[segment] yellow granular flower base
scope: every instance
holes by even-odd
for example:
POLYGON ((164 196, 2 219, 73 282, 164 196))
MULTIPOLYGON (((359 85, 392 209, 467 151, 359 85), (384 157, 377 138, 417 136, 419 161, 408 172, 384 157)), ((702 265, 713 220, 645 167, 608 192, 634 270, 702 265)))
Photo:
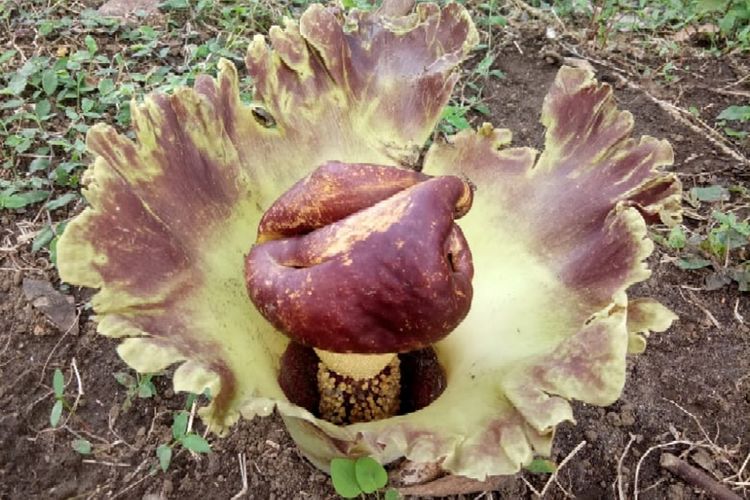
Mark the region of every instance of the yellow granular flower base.
POLYGON ((348 424, 378 420, 396 415, 400 407, 400 395, 401 389, 400 362, 399 357, 395 357, 382 371, 372 378, 357 380, 347 376, 343 376, 331 370, 322 361, 318 365, 317 379, 320 392, 320 400, 319 405, 320 417, 335 424, 348 424))

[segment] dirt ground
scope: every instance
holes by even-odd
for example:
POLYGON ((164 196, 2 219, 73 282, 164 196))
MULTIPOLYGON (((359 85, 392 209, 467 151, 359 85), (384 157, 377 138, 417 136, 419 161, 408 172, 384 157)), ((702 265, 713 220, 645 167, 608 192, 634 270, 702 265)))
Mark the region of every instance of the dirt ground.
MULTIPOLYGON (((158 467, 155 448, 171 438, 172 411, 185 407, 185 395, 172 393, 168 376, 154 378, 158 395, 147 399, 136 398, 130 408, 124 410, 125 390, 111 374, 128 369, 115 353, 115 341, 96 335, 88 310, 82 309, 79 334, 62 333, 26 300, 21 287, 25 278, 44 278, 59 286, 59 279, 47 261, 30 255, 26 246, 0 256, 0 498, 230 498, 242 489, 238 453, 246 453, 249 499, 335 498, 329 479, 301 458, 277 417, 241 422, 227 438, 210 438, 214 452, 206 457, 180 451, 165 474, 158 467), (78 389, 73 360, 84 392, 75 415, 60 428, 50 429, 49 418, 54 399, 50 383, 55 367, 66 374, 66 394, 74 398, 78 389), (93 454, 84 456, 72 450, 70 441, 83 437, 93 444, 93 454)), ((680 271, 660 247, 650 261, 655 275, 630 293, 655 297, 677 313, 680 319, 667 333, 652 335, 646 353, 630 358, 626 388, 619 402, 606 408, 575 404, 576 423, 559 427, 552 459, 559 464, 583 443, 558 472, 558 482, 547 491, 547 498, 614 498, 619 486, 626 498, 632 498, 636 487, 643 499, 678 499, 705 498, 704 494, 671 475, 658 465, 662 451, 687 452, 688 459, 720 477, 729 477, 750 451, 750 328, 740 318, 750 321, 750 300, 734 286, 715 291, 704 291, 701 271, 680 271)), ((736 67, 721 59, 697 58, 681 62, 691 70, 669 84, 645 77, 626 83, 613 68, 597 66, 599 79, 613 83, 620 106, 634 113, 637 132, 668 139, 676 150, 675 167, 687 189, 695 185, 747 183, 748 176, 715 145, 665 112, 648 95, 715 114, 738 99, 712 91, 740 78, 736 67)), ((489 83, 485 93, 494 124, 515 131, 514 144, 540 146, 543 130, 537 121, 544 95, 561 61, 556 56, 539 56, 550 48, 542 33, 534 31, 504 41, 494 66, 507 76, 489 83)), ((533 498, 529 484, 541 491, 548 476, 527 473, 504 482, 500 490, 482 498, 533 498)), ((21 237, 24 221, 34 217, 34 211, 0 214, 3 236, 21 237)), ((90 291, 70 290, 80 307, 90 298, 90 291)), ((558 56, 568 56, 557 46, 558 56)))

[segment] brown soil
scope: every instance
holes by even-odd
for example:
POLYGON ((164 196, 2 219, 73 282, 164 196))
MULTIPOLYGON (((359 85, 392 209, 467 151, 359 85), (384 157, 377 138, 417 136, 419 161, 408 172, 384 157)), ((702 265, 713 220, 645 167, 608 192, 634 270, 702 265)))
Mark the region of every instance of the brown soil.
MULTIPOLYGON (((84 306, 91 293, 74 290, 78 305, 82 307, 81 332, 75 336, 59 332, 28 304, 20 288, 24 277, 43 277, 60 284, 53 269, 44 260, 31 256, 25 244, 16 252, 0 253, 0 469, 0 498, 159 498, 230 498, 242 489, 238 453, 247 454, 248 498, 332 498, 334 494, 327 477, 301 458, 277 417, 242 422, 226 438, 210 438, 214 452, 207 457, 179 451, 166 474, 160 471, 155 455, 157 445, 170 441, 172 411, 184 408, 186 396, 172 393, 168 376, 155 378, 158 396, 134 400, 130 409, 124 410, 125 390, 111 374, 128 369, 115 353, 115 341, 98 336, 84 306), (78 391, 72 360, 80 374, 83 394, 75 413, 62 428, 50 429, 49 416, 54 400, 50 384, 55 367, 66 373, 66 399, 72 404, 78 391), (84 457, 71 448, 72 439, 86 437, 94 446, 93 454, 84 457)), ((622 398, 608 409, 576 404, 577 425, 560 426, 552 459, 559 463, 584 440, 584 447, 559 471, 559 484, 578 498, 615 498, 619 473, 625 497, 632 498, 636 466, 649 448, 675 440, 706 441, 698 422, 717 446, 689 458, 720 477, 726 477, 750 451, 750 330, 734 312, 750 321, 750 300, 734 287, 711 292, 702 290, 703 273, 678 270, 659 248, 651 260, 654 276, 631 293, 658 298, 680 315, 680 321, 666 333, 652 336, 645 354, 630 359, 628 381, 622 398)), ((542 37, 532 33, 500 48, 495 67, 506 73, 506 79, 488 81, 485 92, 495 125, 515 130, 514 144, 541 146, 543 129, 536 121, 543 97, 558 68, 539 57, 542 37)), ((687 188, 699 183, 741 183, 743 172, 706 139, 678 123, 637 90, 618 84, 616 95, 622 107, 635 113, 637 132, 670 139, 676 149, 676 166, 687 188)), ((668 86, 654 79, 635 82, 661 98, 695 106, 709 117, 738 100, 703 88, 720 87, 741 77, 720 59, 683 60, 693 69, 668 86)), ((659 467, 660 449, 655 449, 642 462, 637 486, 643 498, 703 498, 702 494, 659 467)), ((33 213, 1 214, 2 229, 16 241, 23 221, 34 217, 33 213)), ((504 485, 500 497, 529 498, 533 495, 520 477, 504 485)), ((524 473, 524 478, 540 490, 548 477, 524 473)), ((609 69, 600 68, 598 77, 618 82, 609 69)), ((548 496, 563 499, 563 489, 554 485, 548 496)), ((684 444, 665 448, 676 453, 688 449, 684 444)))

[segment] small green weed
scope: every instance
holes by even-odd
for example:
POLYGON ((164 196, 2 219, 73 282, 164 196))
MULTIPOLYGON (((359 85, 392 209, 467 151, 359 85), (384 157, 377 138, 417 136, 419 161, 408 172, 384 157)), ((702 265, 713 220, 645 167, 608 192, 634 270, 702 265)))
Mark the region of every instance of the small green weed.
MULTIPOLYGON (((667 236, 655 236, 656 241, 678 253, 677 266, 684 270, 711 269, 710 273, 705 276, 705 289, 716 290, 735 282, 741 291, 750 291, 750 219, 740 220, 735 212, 726 208, 712 210, 706 225, 692 232, 684 226, 677 226, 671 229, 667 236)), ((684 201, 696 208, 702 203, 724 203, 729 201, 733 191, 742 198, 749 198, 747 189, 741 186, 734 186, 729 189, 719 185, 696 187, 687 192, 684 201)))
POLYGON ((180 446, 191 451, 198 453, 206 454, 211 452, 210 444, 201 436, 192 432, 188 432, 187 428, 189 417, 189 411, 182 410, 175 413, 173 419, 172 432, 173 440, 169 443, 158 446, 156 450, 156 454, 162 471, 166 472, 171 462, 174 448, 180 446))
POLYGON ((750 48, 750 3, 746 0, 699 0, 697 3, 698 13, 703 16, 713 18, 717 23, 721 34, 727 42, 730 47, 739 47, 746 50, 750 48))
POLYGON ((64 408, 70 411, 70 406, 64 398, 64 377, 62 372, 58 367, 53 374, 52 384, 55 401, 50 414, 50 423, 52 427, 56 427, 59 425, 64 408))
MULTIPOLYGON (((335 490, 342 498, 354 498, 361 495, 376 493, 380 499, 380 490, 386 487, 388 480, 388 474, 384 467, 374 459, 370 457, 360 457, 355 460, 344 458, 336 458, 331 461, 331 478, 335 490)), ((401 497, 396 490, 391 488, 384 492, 384 500, 395 500, 401 497)))
POLYGON ((740 130, 736 128, 736 125, 731 127, 727 126, 727 122, 732 122, 743 125, 746 123, 750 122, 750 106, 746 105, 742 106, 733 105, 726 108, 716 118, 717 123, 721 126, 726 134, 731 137, 741 139, 748 137, 749 132, 745 130, 740 130))
MULTIPOLYGON (((731 49, 750 50, 750 4, 745 0, 661 0, 657 1, 639 0, 630 1, 614 0, 604 0, 593 2, 582 0, 565 0, 552 2, 541 0, 532 0, 530 4, 539 8, 553 10, 557 16, 586 28, 590 38, 595 40, 600 47, 606 47, 614 33, 620 31, 647 35, 644 40, 651 43, 670 44, 668 40, 661 39, 663 34, 670 31, 675 32, 692 25, 715 25, 717 33, 710 33, 712 43, 715 48, 721 46, 731 49)), ((674 51, 674 47, 667 49, 674 51)))
POLYGON ((552 461, 548 459, 537 457, 532 460, 529 465, 525 466, 525 469, 532 473, 537 474, 549 474, 554 473, 557 469, 557 465, 552 461))
POLYGON ((141 398, 151 398, 157 394, 156 388, 152 380, 154 374, 140 374, 136 372, 135 377, 126 372, 117 372, 113 375, 117 381, 126 388, 126 397, 122 408, 126 410, 129 409, 133 401, 136 397, 141 398))
MULTIPOLYGON (((66 224, 60 222, 79 199, 78 191, 83 170, 90 159, 86 156, 85 135, 93 123, 104 122, 122 130, 129 128, 131 117, 131 100, 151 91, 171 91, 178 87, 193 85, 198 74, 216 74, 219 58, 228 58, 243 67, 246 47, 255 33, 262 32, 306 5, 308 0, 285 2, 274 0, 261 2, 193 0, 165 0, 160 7, 164 16, 142 23, 120 23, 91 9, 72 8, 69 0, 54 2, 30 0, 26 2, 0 3, 0 16, 9 33, 16 31, 26 34, 0 50, 0 210, 21 210, 44 203, 41 209, 51 215, 45 219, 52 222, 40 230, 32 245, 33 253, 48 249, 52 263, 56 262, 56 243, 66 224)), ((241 93, 246 99, 252 84, 247 75, 241 75, 241 93)))
POLYGON ((77 452, 82 455, 88 455, 92 453, 92 445, 88 440, 84 439, 76 439, 71 442, 72 448, 77 452))

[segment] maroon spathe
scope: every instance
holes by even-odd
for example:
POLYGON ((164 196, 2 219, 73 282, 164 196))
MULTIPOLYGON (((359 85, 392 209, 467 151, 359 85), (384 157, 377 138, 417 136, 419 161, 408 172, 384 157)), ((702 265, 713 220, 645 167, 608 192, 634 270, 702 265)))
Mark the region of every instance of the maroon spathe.
POLYGON ((259 310, 274 326, 297 342, 332 352, 359 353, 406 352, 433 344, 451 332, 467 314, 471 303, 473 267, 468 245, 454 219, 466 213, 471 205, 472 191, 466 182, 455 176, 433 177, 403 169, 365 164, 344 164, 329 161, 295 185, 269 208, 260 223, 258 241, 246 258, 246 282, 251 299, 259 310))

